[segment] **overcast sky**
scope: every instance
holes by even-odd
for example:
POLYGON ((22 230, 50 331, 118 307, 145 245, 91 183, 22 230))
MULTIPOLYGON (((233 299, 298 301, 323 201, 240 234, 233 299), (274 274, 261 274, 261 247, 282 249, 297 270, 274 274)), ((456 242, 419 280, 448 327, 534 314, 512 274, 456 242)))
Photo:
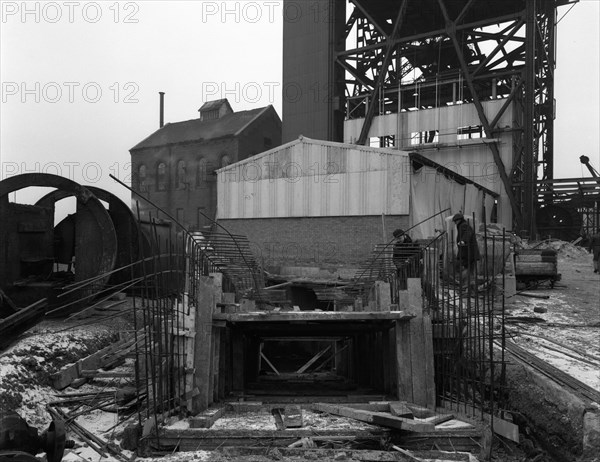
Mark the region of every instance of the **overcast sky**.
MULTIPOLYGON (((282 7, 278 1, 248 1, 24 2, 1 1, 2 13, 0 36, 0 79, 2 83, 2 102, 0 110, 0 150, 1 178, 31 171, 61 174, 84 184, 92 184, 112 191, 128 202, 130 194, 108 177, 112 173, 127 181, 129 174, 129 149, 158 128, 158 91, 166 92, 165 122, 175 122, 195 118, 203 101, 227 97, 235 111, 273 104, 281 117, 282 35, 282 7)), ((559 22, 557 64, 555 83, 557 109, 555 144, 555 177, 589 176, 578 161, 580 154, 588 155, 596 169, 600 169, 599 114, 600 4, 598 0, 583 0, 574 6, 559 22)), ((563 16, 571 6, 559 8, 559 17, 563 16)))

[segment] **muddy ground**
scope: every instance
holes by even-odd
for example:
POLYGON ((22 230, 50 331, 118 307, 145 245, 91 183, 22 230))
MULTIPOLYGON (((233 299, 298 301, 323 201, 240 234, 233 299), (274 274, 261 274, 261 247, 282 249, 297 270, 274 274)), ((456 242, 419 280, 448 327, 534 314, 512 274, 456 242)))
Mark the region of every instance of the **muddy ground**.
MULTIPOLYGON (((508 325, 509 333, 518 344, 591 386, 600 390, 600 275, 593 273, 591 255, 580 249, 565 248, 560 250, 559 267, 563 279, 553 288, 548 284, 526 291, 540 295, 548 295, 548 298, 532 298, 518 295, 506 301, 507 316, 538 318, 538 322, 519 322, 508 325), (572 356, 578 352, 585 354, 579 360, 572 356)), ((44 430, 51 419, 45 410, 46 403, 52 400, 55 392, 50 386, 50 375, 64 365, 72 362, 114 341, 116 332, 124 328, 121 322, 66 329, 63 322, 43 322, 33 328, 9 349, 0 354, 0 414, 14 409, 35 426, 44 430)), ((589 456, 583 457, 574 450, 570 455, 568 446, 558 460, 532 435, 525 430, 518 445, 500 437, 495 440, 491 460, 512 462, 571 460, 586 461, 599 460, 589 456)), ((175 454, 152 460, 168 462, 198 460, 261 462, 266 461, 353 460, 351 451, 330 457, 322 452, 307 452, 304 457, 287 457, 275 448, 263 455, 242 456, 230 454, 226 451, 175 454)), ((66 454, 64 461, 115 461, 114 457, 101 457, 75 437, 77 447, 66 454)), ((121 429, 113 430, 108 434, 101 433, 104 416, 91 416, 91 425, 97 427, 98 436, 105 438, 112 437, 118 444, 121 429)), ((566 421, 559 431, 567 434, 571 429, 566 421)), ((516 382, 515 387, 527 387, 527 382, 516 382)), ((123 451, 127 457, 134 460, 132 452, 123 451)), ((109 415, 105 427, 113 426, 109 415)), ((548 415, 547 419, 556 419, 556 415, 548 415)))
MULTIPOLYGON (((520 295, 513 297, 507 304, 507 315, 517 318, 530 318, 528 322, 509 322, 506 330, 517 345, 596 390, 600 390, 600 274, 593 272, 592 256, 581 248, 575 248, 567 244, 559 248, 558 270, 563 278, 553 287, 547 283, 535 288, 526 289, 526 293, 549 298, 536 298, 520 295)), ((582 426, 581 409, 591 404, 587 402, 581 402, 565 394, 561 396, 560 390, 551 385, 545 388, 539 384, 547 379, 538 377, 535 381, 532 373, 513 367, 509 382, 511 389, 511 405, 513 411, 523 413, 522 426, 530 428, 532 435, 522 435, 535 440, 534 435, 543 441, 542 445, 546 453, 552 455, 555 460, 565 461, 576 460, 582 461, 597 460, 595 454, 582 454, 582 426), (551 393, 553 388, 558 390, 553 398, 542 394, 551 393)))

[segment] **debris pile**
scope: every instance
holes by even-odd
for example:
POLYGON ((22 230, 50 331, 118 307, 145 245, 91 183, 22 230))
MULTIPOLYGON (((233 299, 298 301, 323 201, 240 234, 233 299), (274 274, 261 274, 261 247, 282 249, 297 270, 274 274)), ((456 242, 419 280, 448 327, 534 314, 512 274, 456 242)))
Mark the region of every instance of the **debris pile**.
POLYGON ((583 247, 575 245, 571 242, 554 239, 546 240, 539 242, 528 242, 517 237, 517 248, 544 250, 554 250, 558 252, 559 257, 566 258, 578 259, 588 255, 590 253, 583 247))

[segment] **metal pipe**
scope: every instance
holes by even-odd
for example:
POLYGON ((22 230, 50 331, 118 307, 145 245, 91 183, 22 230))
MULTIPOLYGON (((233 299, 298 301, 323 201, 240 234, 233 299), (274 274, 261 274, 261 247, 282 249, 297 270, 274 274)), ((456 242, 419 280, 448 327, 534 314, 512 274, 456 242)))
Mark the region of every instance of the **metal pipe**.
POLYGON ((159 128, 162 128, 164 125, 164 98, 165 92, 159 92, 160 105, 159 108, 159 128))

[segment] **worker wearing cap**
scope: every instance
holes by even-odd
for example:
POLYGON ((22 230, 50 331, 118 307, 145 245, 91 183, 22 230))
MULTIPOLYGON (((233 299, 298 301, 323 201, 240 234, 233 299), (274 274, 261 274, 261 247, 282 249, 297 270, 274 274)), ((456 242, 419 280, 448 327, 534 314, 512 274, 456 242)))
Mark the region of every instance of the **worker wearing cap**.
POLYGON ((461 277, 465 279, 468 271, 472 273, 475 268, 476 262, 480 257, 479 251, 474 230, 465 219, 461 213, 458 213, 453 216, 453 221, 457 228, 457 240, 456 238, 458 249, 457 258, 461 265, 462 271, 461 277))
POLYGON ((409 258, 407 258, 406 250, 403 250, 403 245, 412 243, 412 240, 408 234, 406 234, 404 230, 399 228, 392 233, 395 240, 393 248, 393 262, 397 269, 397 273, 399 284, 399 289, 404 291, 407 287, 407 278, 413 277, 413 272, 411 267, 409 258))
POLYGON ((590 242, 588 247, 589 251, 593 253, 594 273, 599 273, 600 271, 599 265, 600 253, 600 231, 598 231, 593 235, 591 237, 590 242))

